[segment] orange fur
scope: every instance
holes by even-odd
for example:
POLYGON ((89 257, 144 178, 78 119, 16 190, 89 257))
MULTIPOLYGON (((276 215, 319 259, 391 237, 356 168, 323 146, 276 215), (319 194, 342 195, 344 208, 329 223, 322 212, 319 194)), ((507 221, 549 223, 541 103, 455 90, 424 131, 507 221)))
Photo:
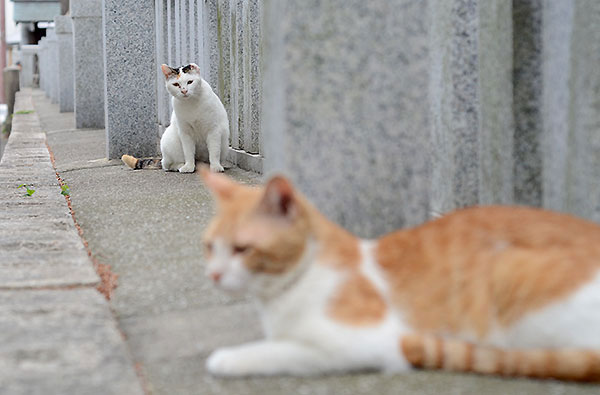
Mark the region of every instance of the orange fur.
POLYGON ((505 326, 514 322, 525 314, 562 298, 588 281, 600 269, 600 226, 569 216, 541 210, 510 207, 482 207, 462 210, 410 230, 395 232, 380 239, 377 248, 377 260, 386 273, 392 285, 395 302, 403 309, 411 325, 417 330, 445 333, 472 332, 483 338, 494 321, 505 326))
POLYGON ((588 381, 595 382, 600 381, 600 353, 585 350, 567 349, 545 350, 505 350, 494 347, 475 345, 465 342, 447 339, 443 340, 432 336, 412 335, 403 336, 400 342, 400 349, 411 364, 418 367, 490 374, 509 376, 520 376, 538 378, 554 378, 564 380, 588 381))
POLYGON ((360 274, 353 273, 337 292, 331 301, 328 312, 332 318, 341 322, 357 326, 367 326, 376 324, 384 318, 387 309, 386 303, 370 281, 360 274))

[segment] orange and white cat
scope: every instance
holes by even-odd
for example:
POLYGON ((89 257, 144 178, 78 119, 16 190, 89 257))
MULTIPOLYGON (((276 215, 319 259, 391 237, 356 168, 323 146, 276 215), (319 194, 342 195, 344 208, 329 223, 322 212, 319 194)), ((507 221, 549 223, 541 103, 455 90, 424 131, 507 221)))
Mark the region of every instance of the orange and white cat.
POLYGON ((271 375, 281 374, 302 375, 370 369, 399 372, 421 367, 504 375, 591 381, 600 381, 600 226, 574 217, 538 209, 494 206, 464 209, 411 229, 401 230, 375 240, 361 240, 324 218, 284 177, 274 177, 262 189, 239 185, 226 177, 203 169, 202 177, 216 198, 218 213, 204 234, 208 261, 207 272, 216 285, 228 291, 253 293, 258 299, 266 340, 216 350, 207 360, 207 369, 213 374, 223 376, 271 375))

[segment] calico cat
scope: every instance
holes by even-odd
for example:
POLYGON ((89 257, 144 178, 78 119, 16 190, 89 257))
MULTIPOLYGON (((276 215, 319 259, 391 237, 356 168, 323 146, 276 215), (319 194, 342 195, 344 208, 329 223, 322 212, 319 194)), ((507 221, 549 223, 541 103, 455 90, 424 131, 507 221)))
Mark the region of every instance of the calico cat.
POLYGON ((218 97, 212 90, 209 84, 201 77, 199 67, 193 63, 179 68, 172 68, 164 64, 160 67, 166 79, 166 89, 172 96, 172 102, 173 110, 169 127, 165 131, 160 142, 162 160, 149 158, 139 159, 129 155, 123 155, 122 160, 125 164, 134 169, 145 168, 156 168, 160 166, 167 171, 178 171, 184 173, 194 172, 196 158, 203 160, 207 150, 210 169, 214 172, 224 172, 222 164, 225 160, 228 147, 229 131, 229 125, 226 110, 218 97))
POLYGON ((249 291, 258 299, 266 340, 215 350, 207 360, 207 369, 213 374, 223 376, 275 375, 279 374, 306 375, 370 369, 401 373, 419 367, 502 375, 600 382, 600 225, 562 214, 532 208, 499 206, 477 207, 460 210, 411 229, 397 231, 375 240, 361 240, 323 217, 285 178, 276 175, 262 189, 239 185, 224 176, 201 170, 202 178, 217 200, 217 214, 204 233, 208 276, 222 289, 233 292, 249 291))

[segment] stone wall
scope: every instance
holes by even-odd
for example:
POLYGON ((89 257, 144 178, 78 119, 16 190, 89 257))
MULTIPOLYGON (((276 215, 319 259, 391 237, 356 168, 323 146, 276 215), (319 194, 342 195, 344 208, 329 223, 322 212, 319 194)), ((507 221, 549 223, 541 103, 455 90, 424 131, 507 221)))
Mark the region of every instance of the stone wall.
MULTIPOLYGON (((97 116, 106 107, 109 158, 126 152, 146 155, 157 154, 159 137, 170 120, 170 103, 159 64, 178 66, 195 61, 229 112, 231 131, 231 162, 258 171, 287 173, 304 193, 328 216, 362 236, 371 237, 402 226, 412 225, 457 208, 478 204, 522 204, 547 207, 600 221, 600 30, 600 3, 593 0, 449 0, 445 1, 377 0, 367 2, 359 0, 161 0, 151 1, 81 0, 70 4, 74 27, 76 115, 78 90, 82 109, 94 108, 97 116), (103 36, 103 52, 77 60, 88 39, 100 44, 103 36), (87 92, 77 86, 84 73, 100 72, 95 77, 87 92)), ((42 89, 51 91, 49 37, 39 45, 42 89)))
POLYGON ((529 0, 510 2, 498 0, 392 1, 333 0, 325 3, 314 0, 290 1, 264 0, 263 134, 266 173, 285 172, 331 219, 368 238, 402 226, 411 225, 456 208, 476 204, 510 203, 540 205, 600 221, 600 159, 600 87, 599 58, 600 13, 597 1, 556 1, 529 0))

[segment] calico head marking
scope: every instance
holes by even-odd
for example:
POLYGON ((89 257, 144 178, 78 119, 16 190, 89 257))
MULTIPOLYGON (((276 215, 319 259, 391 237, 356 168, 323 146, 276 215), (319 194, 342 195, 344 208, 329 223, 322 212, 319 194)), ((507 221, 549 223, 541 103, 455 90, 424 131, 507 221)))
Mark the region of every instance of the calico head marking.
POLYGON ((173 68, 165 64, 160 67, 166 79, 166 88, 170 94, 179 99, 183 99, 194 96, 199 92, 199 88, 202 83, 202 79, 200 75, 200 68, 196 64, 192 63, 191 64, 177 68, 173 68))
POLYGON ((228 291, 241 291, 249 287, 259 292, 265 281, 274 281, 293 270, 302 256, 307 244, 309 236, 308 219, 299 197, 288 180, 280 176, 273 177, 264 187, 254 188, 238 184, 225 176, 202 169, 201 174, 206 185, 211 191, 217 202, 217 213, 205 232, 204 237, 205 249, 208 262, 206 273, 216 284, 228 291))

